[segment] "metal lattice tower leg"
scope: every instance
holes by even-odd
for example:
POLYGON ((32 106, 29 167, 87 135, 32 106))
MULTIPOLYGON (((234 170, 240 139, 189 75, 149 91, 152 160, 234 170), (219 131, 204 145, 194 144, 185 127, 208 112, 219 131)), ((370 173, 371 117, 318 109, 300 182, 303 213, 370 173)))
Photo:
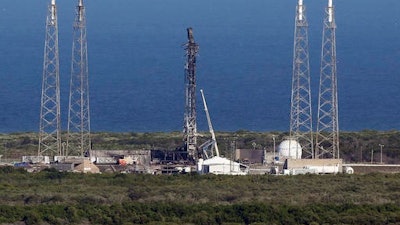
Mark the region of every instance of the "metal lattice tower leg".
POLYGON ((336 41, 335 32, 336 26, 334 16, 334 8, 331 0, 329 0, 326 10, 326 18, 324 19, 324 23, 322 45, 320 80, 319 92, 318 113, 316 144, 316 158, 339 158, 339 137, 338 114, 337 80, 336 59, 336 41))
POLYGON ((312 124, 311 101, 310 78, 308 43, 308 25, 305 14, 305 7, 303 4, 303 0, 299 0, 297 5, 295 23, 294 46, 293 68, 292 89, 290 123, 290 138, 298 140, 303 149, 303 156, 306 158, 314 158, 312 124))
POLYGON ((196 160, 197 156, 197 136, 196 113, 196 58, 199 48, 198 44, 194 40, 192 28, 187 28, 188 38, 188 42, 185 46, 186 53, 187 59, 185 66, 185 80, 186 98, 184 120, 184 137, 185 147, 189 154, 189 156, 196 160))
POLYGON ((67 154, 69 156, 89 156, 91 148, 90 127, 89 95, 88 64, 86 30, 86 23, 85 8, 83 4, 83 0, 79 0, 76 10, 76 16, 73 28, 73 38, 72 59, 69 102, 68 125, 67 154))
POLYGON ((43 76, 42 87, 40 119, 39 140, 38 156, 46 155, 53 156, 61 153, 61 136, 60 113, 60 96, 59 73, 59 60, 58 37, 57 9, 55 0, 52 0, 48 7, 48 13, 46 21, 46 31, 44 53, 43 76))

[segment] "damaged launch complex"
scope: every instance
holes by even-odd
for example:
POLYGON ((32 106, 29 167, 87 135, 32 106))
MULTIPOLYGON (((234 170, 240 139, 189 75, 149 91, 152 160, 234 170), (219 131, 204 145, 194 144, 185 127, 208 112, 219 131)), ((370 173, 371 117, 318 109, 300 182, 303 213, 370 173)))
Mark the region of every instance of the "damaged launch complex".
POLYGON ((275 138, 272 152, 265 149, 239 149, 232 147, 233 156, 229 158, 223 157, 219 150, 204 92, 200 90, 210 136, 204 143, 199 143, 199 133, 197 127, 197 100, 196 69, 199 46, 195 41, 193 29, 187 28, 187 42, 184 46, 186 56, 184 65, 185 89, 185 97, 182 145, 174 149, 106 150, 92 149, 90 130, 89 92, 85 8, 82 0, 78 0, 74 25, 74 32, 69 101, 67 141, 61 142, 58 42, 58 33, 56 0, 51 0, 47 17, 40 123, 38 156, 25 156, 22 162, 29 163, 44 162, 60 170, 88 172, 122 172, 161 174, 184 173, 190 172, 239 175, 272 173, 277 174, 331 173, 354 172, 351 168, 343 164, 339 152, 339 138, 336 56, 336 29, 333 0, 328 0, 323 26, 321 62, 316 133, 313 129, 308 42, 308 25, 304 0, 298 0, 296 9, 293 57, 292 91, 291 95, 289 135, 275 149, 275 138))

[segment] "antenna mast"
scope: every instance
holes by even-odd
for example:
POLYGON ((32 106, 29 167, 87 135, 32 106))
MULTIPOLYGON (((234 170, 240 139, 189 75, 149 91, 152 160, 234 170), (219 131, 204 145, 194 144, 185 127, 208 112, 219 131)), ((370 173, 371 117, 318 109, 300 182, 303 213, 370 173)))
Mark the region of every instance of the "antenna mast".
POLYGON ((186 101, 185 103, 184 126, 184 136, 185 148, 193 159, 197 159, 197 136, 196 113, 196 58, 199 48, 198 44, 196 42, 195 44, 192 28, 187 28, 188 41, 185 45, 186 54, 187 60, 185 66, 186 101))
POLYGON ((82 0, 78 0, 78 4, 76 8, 76 15, 73 27, 73 37, 72 58, 71 69, 70 92, 69 101, 68 124, 67 156, 89 156, 91 148, 90 129, 89 93, 88 64, 86 30, 86 21, 85 8, 82 0))
POLYGON ((308 25, 305 14, 305 7, 302 0, 298 0, 298 4, 296 10, 294 42, 293 72, 292 83, 291 107, 290 122, 290 138, 298 140, 302 147, 306 158, 313 158, 314 156, 313 144, 312 125, 311 100, 310 79, 309 59, 308 40, 308 25))
POLYGON ((59 72, 59 60, 58 37, 57 9, 55 0, 52 0, 48 7, 48 13, 46 21, 46 29, 44 53, 43 76, 42 84, 41 105, 40 117, 39 140, 38 156, 47 155, 52 155, 61 154, 61 136, 60 113, 60 95, 59 72))
POLYGON ((326 17, 324 20, 322 46, 321 63, 320 78, 319 91, 318 114, 316 145, 316 158, 339 158, 339 137, 338 114, 337 80, 336 57, 336 37, 335 33, 336 27, 334 16, 334 9, 332 0, 328 0, 328 6, 326 9, 326 17))

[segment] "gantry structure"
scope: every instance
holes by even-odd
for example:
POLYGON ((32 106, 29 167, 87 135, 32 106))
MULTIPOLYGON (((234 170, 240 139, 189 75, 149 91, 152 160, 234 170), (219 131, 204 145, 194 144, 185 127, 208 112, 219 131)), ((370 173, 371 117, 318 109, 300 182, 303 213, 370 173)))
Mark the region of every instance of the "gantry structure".
POLYGON ((193 34, 192 28, 187 28, 187 33, 188 41, 185 45, 186 56, 185 73, 185 95, 186 99, 185 103, 184 124, 184 147, 188 153, 190 158, 195 160, 198 154, 197 149, 197 135, 196 112, 196 59, 199 48, 198 44, 195 42, 193 34))
POLYGON ((44 55, 41 101, 40 119, 38 156, 53 156, 61 153, 61 135, 60 112, 60 93, 59 70, 59 59, 58 36, 57 8, 55 0, 51 0, 48 7, 48 12, 46 22, 46 29, 44 55))
POLYGON ((295 28, 294 37, 293 75, 292 80, 291 108, 290 117, 290 138, 298 141, 302 147, 303 151, 302 155, 306 158, 314 158, 314 151, 312 121, 311 100, 310 77, 309 55, 308 44, 308 25, 306 17, 306 8, 302 0, 298 0, 298 4, 296 8, 295 28))
POLYGON ((328 0, 328 6, 326 9, 326 16, 324 20, 322 46, 320 76, 319 93, 317 126, 316 143, 316 149, 315 158, 339 158, 339 135, 338 112, 337 74, 336 63, 336 37, 335 33, 336 27, 334 13, 334 8, 332 0, 328 0))
POLYGON ((91 148, 90 125, 89 96, 88 62, 86 30, 86 21, 85 8, 82 0, 78 0, 78 4, 76 8, 76 15, 73 27, 73 39, 72 56, 71 71, 70 90, 69 101, 68 124, 67 148, 66 155, 69 156, 89 156, 91 148))

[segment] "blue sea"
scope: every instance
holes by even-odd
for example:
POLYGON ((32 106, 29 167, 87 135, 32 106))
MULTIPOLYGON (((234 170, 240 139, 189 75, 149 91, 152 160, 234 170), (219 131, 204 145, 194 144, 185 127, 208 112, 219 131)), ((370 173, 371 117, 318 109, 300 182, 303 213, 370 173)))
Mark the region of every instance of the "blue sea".
MULTIPOLYGON (((294 23, 296 0, 86 0, 89 64, 91 125, 92 131, 135 132, 182 131, 184 108, 184 50, 182 46, 187 40, 186 28, 192 26, 196 42, 200 45, 197 72, 197 89, 204 89, 214 129, 218 131, 250 130, 255 131, 288 131, 289 125, 294 23)), ((341 131, 357 131, 365 129, 387 130, 400 129, 400 0, 333 0, 336 8, 339 105, 339 126, 341 131)), ((38 131, 46 15, 48 0, 0 0, 0 132, 15 132, 38 131)), ((57 0, 58 5, 62 112, 62 127, 66 131, 72 38, 72 28, 76 1, 57 0)), ((309 36, 313 110, 316 116, 321 51, 322 23, 327 0, 305 0, 309 25, 309 36)), ((199 92, 197 104, 199 130, 208 130, 199 92)))

